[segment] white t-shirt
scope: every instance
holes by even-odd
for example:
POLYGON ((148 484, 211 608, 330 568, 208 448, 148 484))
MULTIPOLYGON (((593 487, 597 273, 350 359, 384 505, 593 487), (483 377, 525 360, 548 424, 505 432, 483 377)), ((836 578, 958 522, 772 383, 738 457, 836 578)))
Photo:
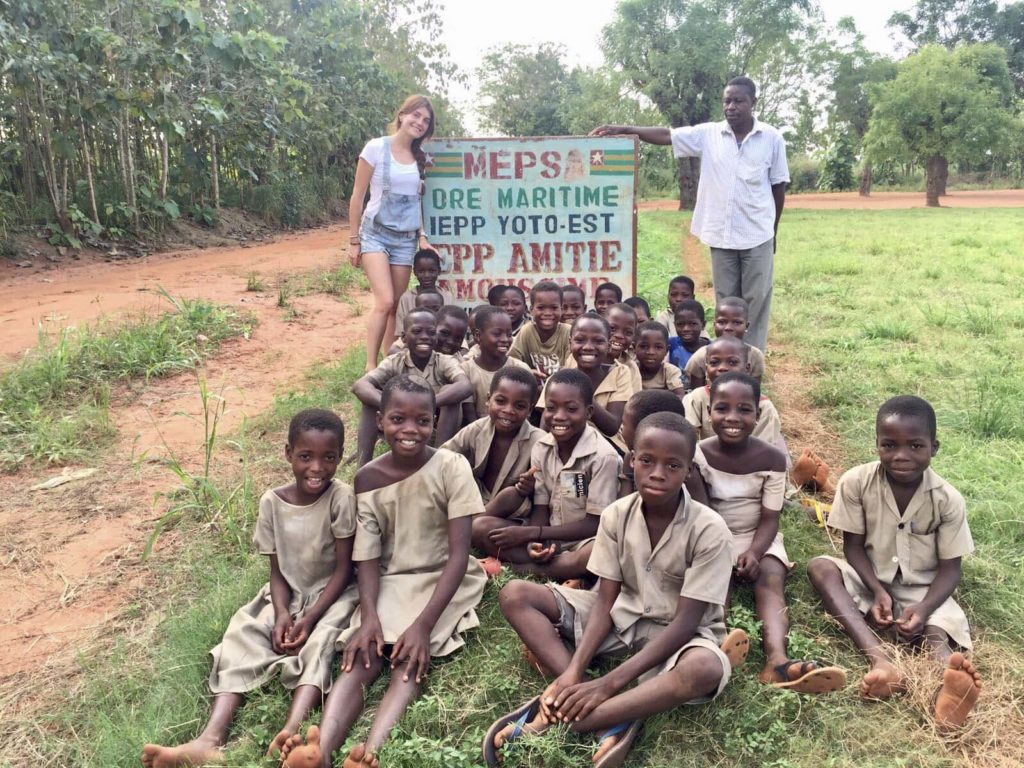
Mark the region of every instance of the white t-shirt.
MULTIPOLYGON (((384 136, 369 141, 360 154, 361 158, 374 168, 370 183, 370 198, 363 215, 372 219, 379 210, 383 187, 383 158, 384 136)), ((415 195, 419 194, 420 184, 419 170, 416 163, 406 164, 397 162, 392 154, 390 166, 391 190, 394 194, 415 195)))
POLYGON ((790 181, 784 140, 778 130, 755 119, 752 130, 738 147, 733 131, 725 121, 671 129, 672 148, 676 157, 696 156, 702 158, 696 203, 690 231, 709 247, 743 250, 762 244, 774 236, 775 208, 771 185, 790 181))

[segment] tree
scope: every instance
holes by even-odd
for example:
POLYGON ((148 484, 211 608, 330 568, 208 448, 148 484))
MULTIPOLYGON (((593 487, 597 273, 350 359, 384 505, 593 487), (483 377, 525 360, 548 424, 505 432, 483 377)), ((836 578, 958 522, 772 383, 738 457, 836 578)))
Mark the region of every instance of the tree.
POLYGON ((507 136, 555 136, 570 133, 561 105, 577 88, 572 74, 563 63, 564 49, 561 45, 546 42, 533 46, 509 44, 489 50, 477 72, 482 100, 480 112, 485 127, 507 136))
MULTIPOLYGON (((803 0, 625 0, 618 4, 614 19, 603 31, 603 46, 607 59, 623 73, 633 87, 652 101, 674 127, 717 119, 721 113, 720 101, 724 85, 732 75, 772 72, 773 61, 804 32, 810 4, 803 0)), ((682 158, 677 166, 681 209, 694 206, 700 164, 696 158, 682 158)), ((775 104, 771 82, 760 82, 765 107, 775 104)), ((800 92, 779 87, 778 93, 798 97, 800 92)))
POLYGON ((937 207, 943 194, 950 161, 977 160, 1006 143, 1020 127, 1007 106, 1012 100, 1013 89, 1003 48, 993 44, 960 45, 953 52, 937 45, 926 46, 900 63, 896 79, 873 88, 870 126, 864 141, 868 156, 875 161, 890 160, 921 163, 926 169, 927 205, 937 207))
POLYGON ((919 0, 911 11, 893 13, 887 22, 888 26, 903 34, 915 48, 936 44, 951 48, 961 43, 992 42, 996 16, 999 11, 997 0, 919 0))
POLYGON ((853 170, 856 158, 850 127, 843 124, 837 124, 832 127, 825 147, 821 156, 822 162, 821 171, 819 177, 818 188, 824 191, 844 191, 850 189, 854 186, 853 170))

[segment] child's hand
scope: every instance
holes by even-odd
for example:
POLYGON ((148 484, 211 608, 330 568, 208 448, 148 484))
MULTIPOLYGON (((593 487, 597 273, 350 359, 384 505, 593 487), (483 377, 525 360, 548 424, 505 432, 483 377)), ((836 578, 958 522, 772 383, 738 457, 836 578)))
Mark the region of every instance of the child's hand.
POLYGON ((898 632, 904 639, 911 640, 920 636, 924 629, 928 616, 921 603, 916 603, 909 606, 903 610, 899 619, 895 620, 898 632))
POLYGON ((515 487, 518 494, 524 498, 533 495, 536 481, 535 476, 540 469, 536 467, 532 467, 518 477, 515 487))
POLYGON ((405 666, 403 681, 408 682, 412 676, 417 684, 421 683, 423 677, 427 672, 430 661, 430 645, 429 631, 418 622, 413 622, 400 636, 394 645, 391 657, 391 668, 395 669, 404 662, 405 666))
POLYGON ((281 645, 285 653, 289 655, 297 655, 299 651, 308 639, 313 628, 314 624, 309 618, 304 616, 293 623, 288 629, 285 634, 284 639, 281 645))
POLYGON ((558 553, 558 547, 555 543, 545 544, 538 542, 531 542, 527 548, 527 552, 531 560, 536 563, 545 564, 551 561, 558 553))
POLYGON ((286 638, 293 624, 293 620, 290 614, 285 612, 277 617, 271 637, 272 649, 277 653, 283 655, 288 654, 285 645, 286 638))
POLYGON ((752 550, 748 550, 739 555, 735 568, 738 576, 744 580, 753 582, 758 578, 760 571, 760 560, 752 550))
POLYGON ((892 605, 892 597, 884 590, 880 590, 875 596, 874 601, 870 609, 869 614, 878 627, 887 627, 891 626, 893 622, 892 605))
POLYGON ((539 386, 543 388, 545 382, 549 375, 541 369, 537 368, 531 370, 537 381, 539 386))
POLYGON ((351 672, 361 652, 364 666, 369 669, 374 659, 373 653, 376 658, 383 658, 384 642, 382 630, 378 616, 374 616, 368 620, 364 620, 360 627, 346 645, 342 660, 342 671, 351 672))
POLYGON ((590 714, 595 708, 612 696, 614 692, 610 690, 604 678, 590 680, 574 685, 562 690, 553 706, 557 718, 566 723, 578 721, 590 714))
POLYGON ((525 544, 531 541, 536 530, 535 526, 520 527, 520 526, 511 525, 505 527, 499 528, 492 531, 487 535, 494 546, 500 549, 505 549, 525 544))
POLYGON ((566 671, 554 680, 542 694, 540 703, 542 712, 549 723, 558 723, 557 703, 563 695, 565 691, 581 682, 581 678, 570 671, 566 671))

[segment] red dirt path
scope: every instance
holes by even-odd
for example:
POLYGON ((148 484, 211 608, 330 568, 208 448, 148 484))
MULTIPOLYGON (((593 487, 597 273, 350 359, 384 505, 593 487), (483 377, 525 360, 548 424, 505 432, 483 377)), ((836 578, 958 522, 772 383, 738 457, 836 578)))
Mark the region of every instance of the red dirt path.
MULTIPOLYGON (((855 192, 839 193, 809 193, 786 195, 786 209, 868 210, 926 208, 924 192, 877 192, 866 198, 855 192)), ((974 208, 1007 207, 1024 207, 1024 190, 982 190, 978 191, 955 191, 940 199, 941 207, 974 208)), ((638 203, 639 210, 677 210, 679 204, 674 200, 651 200, 638 203)))

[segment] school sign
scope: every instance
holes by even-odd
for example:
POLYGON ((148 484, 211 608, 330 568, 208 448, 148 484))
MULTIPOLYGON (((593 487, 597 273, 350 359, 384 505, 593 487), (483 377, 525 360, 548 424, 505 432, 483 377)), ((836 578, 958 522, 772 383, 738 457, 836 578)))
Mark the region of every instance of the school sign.
POLYGON ((591 304, 596 285, 609 280, 619 284, 627 295, 635 292, 636 266, 636 207, 637 142, 634 138, 552 137, 504 139, 435 139, 423 145, 427 156, 424 208, 424 231, 443 259, 443 274, 439 282, 462 306, 486 302, 488 290, 495 284, 516 284, 526 292, 537 282, 546 279, 579 285, 591 304))

